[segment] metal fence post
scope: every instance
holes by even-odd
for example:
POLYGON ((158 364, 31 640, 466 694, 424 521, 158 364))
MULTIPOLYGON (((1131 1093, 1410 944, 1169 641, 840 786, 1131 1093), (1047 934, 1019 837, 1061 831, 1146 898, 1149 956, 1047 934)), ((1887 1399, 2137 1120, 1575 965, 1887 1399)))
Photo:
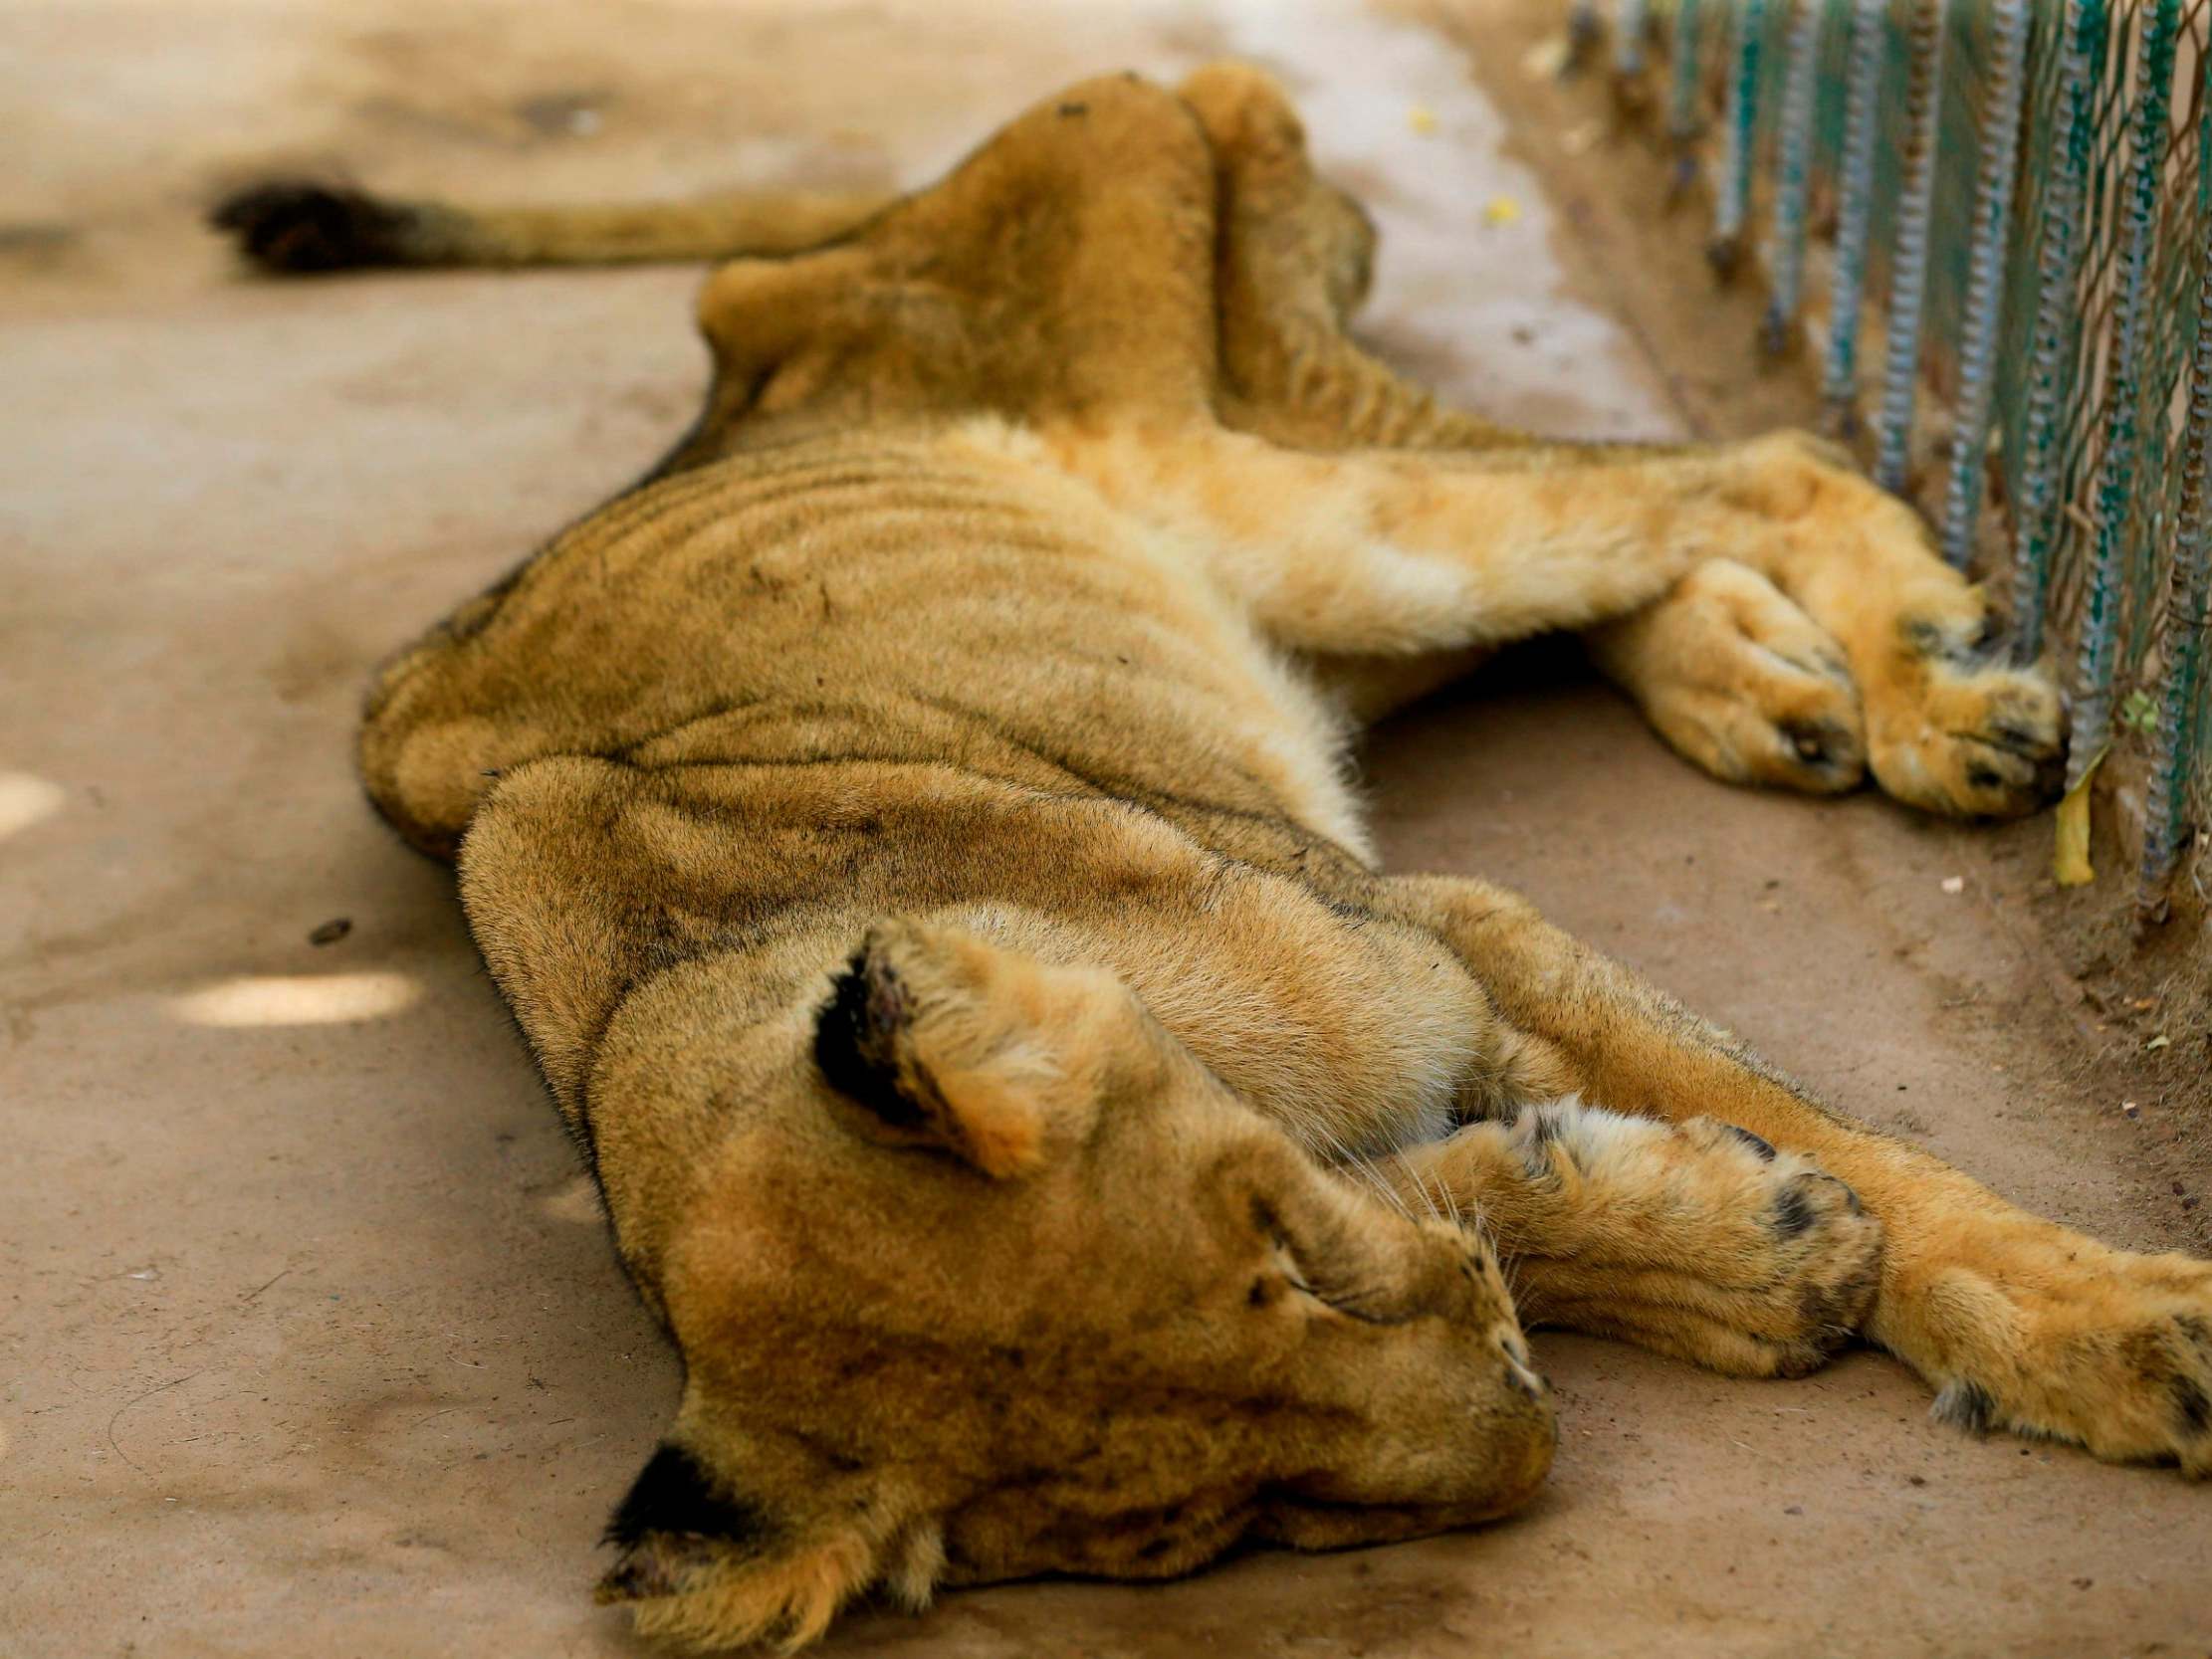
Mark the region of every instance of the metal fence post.
POLYGON ((1762 323, 1762 341, 1771 354, 1785 350, 1799 307, 1804 263, 1814 108, 1826 0, 1794 0, 1797 8, 1791 21, 1778 147, 1778 176, 1774 210, 1774 250, 1771 300, 1762 323))
POLYGON ((1615 70, 1620 77, 1631 78, 1641 75, 1645 66, 1645 50, 1649 28, 1648 0, 1619 0, 1615 23, 1615 70))
POLYGON ((1854 421, 1857 390, 1857 345, 1862 316, 1874 191, 1874 163, 1879 86, 1883 53, 1886 0, 1853 0, 1845 123, 1839 184, 1840 210, 1822 390, 1831 426, 1842 431, 1854 421))
POLYGON ((2028 22, 2025 0, 1994 0, 1991 16, 1994 60, 1981 125, 1973 225, 1960 349, 1959 387, 1941 534, 1944 557, 1956 568, 1966 568, 1987 485, 1987 445, 1995 372, 1995 354, 2003 305, 2004 275, 2019 138, 2028 22))
POLYGON ((2168 101, 2178 27, 2178 0, 2153 0, 2142 13, 2137 88, 2131 131, 2119 289, 2112 329, 2104 446, 2096 489, 2096 520, 2087 600, 2075 678, 2075 705, 2068 781, 2069 791, 2079 787, 2108 745, 2127 521, 2133 498, 2146 304, 2166 137, 2168 101))
POLYGON ((1736 0, 1723 136, 1723 174, 1717 196, 1714 236, 1708 252, 1713 267, 1725 278, 1733 273, 1741 259, 1753 164, 1759 62, 1765 25, 1766 0, 1736 0))
MULTIPOLYGON (((2208 627, 2212 627, 2212 211, 2206 211, 2212 178, 2199 177, 2198 279, 2182 479, 2168 587, 2163 697, 2155 735, 2137 910, 2147 919, 2163 919, 2169 878, 2184 839, 2208 627)), ((2212 163, 2212 112, 2207 112, 2200 140, 2200 169, 2212 163)), ((2208 82, 2212 82, 2212 60, 2205 65, 2208 82)))
POLYGON ((1886 328, 1884 372, 1875 477, 1885 488, 1895 492, 1903 488, 1909 455, 1927 263, 1929 220, 1939 140, 1942 49, 1946 18, 1945 0, 1915 0, 1910 79, 1908 84, 1905 179, 1897 206, 1886 328))
POLYGON ((2014 575, 2012 599, 2015 661, 2025 667, 2041 655, 2052 561, 2060 536, 2059 418, 2076 385, 2074 344, 2082 263, 2085 201, 2094 137, 2093 65, 2107 28, 2104 0, 2067 0, 2061 31, 2059 72, 2037 240, 2038 293, 2030 382, 2024 415, 2019 496, 2014 518, 2014 575))
POLYGON ((1669 57, 1669 92, 1668 136, 1683 146, 1695 135, 1699 122, 1696 104, 1700 80, 1699 48, 1701 13, 1700 0, 1679 0, 1672 22, 1669 57))

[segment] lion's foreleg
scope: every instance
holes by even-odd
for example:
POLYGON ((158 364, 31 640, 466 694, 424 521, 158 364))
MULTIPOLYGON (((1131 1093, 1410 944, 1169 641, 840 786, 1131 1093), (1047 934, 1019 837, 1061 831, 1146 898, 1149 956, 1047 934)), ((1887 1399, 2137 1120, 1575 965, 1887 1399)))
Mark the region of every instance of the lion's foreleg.
POLYGON ((1404 451, 1322 454, 1282 448, 1246 434, 1173 423, 1162 427, 1049 434, 1054 458, 1130 516, 1168 530, 1278 646, 1309 656, 1402 658, 1508 642, 1546 632, 1587 627, 1633 613, 1664 595, 1736 513, 1719 496, 1735 465, 1731 456, 1627 450, 1602 461, 1567 449, 1531 448, 1476 456, 1404 451))
POLYGON ((2063 744, 2058 695, 2046 676, 1997 662, 1987 648, 1985 595, 1937 558, 1911 510, 1855 474, 1844 457, 1796 434, 1685 449, 1552 445, 1477 451, 1385 449, 1322 453, 1280 447, 1248 434, 1169 425, 1059 445, 1063 461, 1129 513, 1174 531, 1279 646, 1322 659, 1401 659, 1500 644, 1551 631, 1593 632, 1600 657, 1676 746, 1723 776, 1825 789, 1849 786, 1864 764, 1889 793, 1929 809, 1976 814, 2018 814, 2047 797, 2063 744))

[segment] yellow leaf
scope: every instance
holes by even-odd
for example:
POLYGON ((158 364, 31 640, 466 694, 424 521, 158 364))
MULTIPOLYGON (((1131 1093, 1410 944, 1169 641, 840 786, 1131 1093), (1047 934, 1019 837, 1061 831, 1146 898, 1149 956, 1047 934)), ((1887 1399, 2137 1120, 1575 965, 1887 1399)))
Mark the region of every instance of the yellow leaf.
POLYGON ((2094 761, 2077 785, 2065 795, 2056 813, 2057 834, 2054 861, 2054 877, 2061 887, 2073 887, 2090 884, 2096 877, 2090 857, 2090 792, 2097 767, 2094 761))

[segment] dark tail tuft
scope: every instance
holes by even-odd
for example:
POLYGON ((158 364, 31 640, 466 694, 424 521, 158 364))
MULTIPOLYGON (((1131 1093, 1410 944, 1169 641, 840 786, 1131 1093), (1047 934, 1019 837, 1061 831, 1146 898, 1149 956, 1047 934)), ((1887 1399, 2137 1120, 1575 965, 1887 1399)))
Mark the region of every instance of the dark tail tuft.
POLYGON ((382 202, 360 191, 305 181, 281 180, 255 185, 224 198, 208 214, 211 227, 234 236, 243 254, 254 263, 273 272, 304 273, 409 263, 404 242, 413 217, 408 209, 382 202))

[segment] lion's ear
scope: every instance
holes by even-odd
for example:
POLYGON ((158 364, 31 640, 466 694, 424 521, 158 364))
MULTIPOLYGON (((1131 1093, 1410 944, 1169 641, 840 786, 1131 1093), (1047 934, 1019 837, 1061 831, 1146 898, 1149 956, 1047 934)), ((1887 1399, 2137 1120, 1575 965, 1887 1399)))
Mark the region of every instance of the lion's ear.
POLYGON ((777 1524, 758 1507, 720 1489, 702 1463, 681 1445, 663 1442, 610 1518, 605 1538, 621 1555, 596 1587, 598 1602, 626 1605, 639 1632, 714 1649, 767 1640, 791 1650, 821 1635, 838 1609, 875 1577, 877 1551, 858 1533, 832 1531, 821 1536, 777 1524))
POLYGON ((1123 985, 1101 970, 1050 965, 990 943, 961 929, 893 922, 876 927, 836 980, 817 1020, 814 1053, 823 1078, 842 1098, 860 1108, 859 1125, 876 1139, 942 1147, 997 1179, 1028 1174, 1089 1133, 1102 1081, 1135 1037, 1136 1006, 1123 985))

